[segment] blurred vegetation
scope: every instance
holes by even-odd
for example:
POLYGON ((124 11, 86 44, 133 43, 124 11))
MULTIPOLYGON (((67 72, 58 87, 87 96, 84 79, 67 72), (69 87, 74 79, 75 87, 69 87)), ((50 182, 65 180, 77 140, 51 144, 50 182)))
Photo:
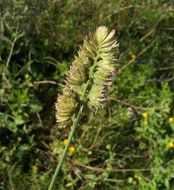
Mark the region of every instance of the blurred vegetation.
POLYGON ((46 190, 63 148, 70 129, 61 127, 56 124, 54 106, 57 96, 61 91, 61 85, 71 62, 86 34, 90 31, 95 30, 97 26, 104 25, 112 29, 116 29, 120 46, 120 76, 116 78, 111 88, 106 109, 100 110, 97 114, 91 113, 85 116, 81 122, 73 140, 72 148, 68 155, 54 189, 67 190, 121 190, 170 190, 174 189, 174 50, 174 40, 173 36, 174 30, 174 10, 173 1, 153 0, 149 1, 131 0, 126 1, 120 0, 105 0, 101 1, 83 0, 44 0, 40 1, 34 0, 0 0, 0 159, 0 190, 46 190))

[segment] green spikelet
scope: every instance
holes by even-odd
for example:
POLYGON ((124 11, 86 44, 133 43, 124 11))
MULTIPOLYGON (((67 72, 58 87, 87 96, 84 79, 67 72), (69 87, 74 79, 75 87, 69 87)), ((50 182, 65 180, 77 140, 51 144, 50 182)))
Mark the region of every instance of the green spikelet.
POLYGON ((79 65, 80 66, 73 64, 70 68, 68 78, 67 76, 67 80, 70 86, 71 85, 80 85, 86 81, 85 70, 85 68, 84 67, 79 65), (78 68, 81 67, 80 69, 78 68))
POLYGON ((62 95, 59 95, 57 101, 55 105, 56 109, 56 116, 57 122, 65 122, 70 120, 72 116, 72 114, 75 110, 76 109, 78 104, 76 100, 76 95, 73 91, 66 87, 65 88, 62 95))
POLYGON ((97 109, 105 102, 106 96, 106 92, 108 88, 108 87, 112 82, 114 77, 117 72, 116 64, 118 53, 118 45, 116 40, 114 39, 115 31, 111 31, 110 34, 106 27, 102 26, 97 29, 95 35, 95 40, 98 45, 97 46, 97 54, 96 52, 97 57, 97 61, 95 71, 93 75, 93 84, 90 91, 88 96, 89 100, 89 106, 93 108, 97 109))
POLYGON ((67 85, 72 89, 80 96, 82 96, 83 90, 84 85, 88 79, 88 70, 90 66, 90 63, 89 58, 84 51, 84 48, 82 47, 80 47, 80 50, 78 52, 78 56, 75 56, 75 58, 70 67, 70 69, 67 75, 67 85))
POLYGON ((90 101, 88 103, 90 108, 91 107, 97 109, 101 106, 103 106, 105 101, 105 96, 106 96, 105 94, 106 92, 103 85, 101 85, 93 84, 93 85, 88 95, 88 97, 90 101))

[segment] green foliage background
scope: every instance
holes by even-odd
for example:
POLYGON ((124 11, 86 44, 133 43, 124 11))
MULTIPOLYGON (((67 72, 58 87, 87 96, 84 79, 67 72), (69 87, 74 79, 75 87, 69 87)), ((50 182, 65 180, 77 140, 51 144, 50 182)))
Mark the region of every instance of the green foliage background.
POLYGON ((173 1, 153 0, 149 1, 131 0, 126 1, 120 0, 105 0, 101 1, 85 0, 44 0, 40 1, 34 0, 0 0, 0 158, 0 190, 46 190, 60 155, 64 147, 63 140, 67 138, 70 129, 56 124, 54 103, 64 81, 64 77, 74 56, 83 40, 84 36, 90 31, 94 31, 97 26, 104 25, 112 29, 116 29, 120 46, 120 56, 119 60, 120 76, 116 78, 111 88, 106 108, 95 113, 86 114, 81 121, 77 130, 72 144, 76 149, 74 154, 69 153, 62 169, 62 174, 58 177, 55 189, 66 190, 162 190, 174 190, 174 147, 168 147, 169 143, 174 143, 174 122, 169 122, 169 118, 174 118, 174 40, 173 36, 174 30, 174 12, 173 1), (149 113, 147 119, 142 116, 143 112, 149 113))

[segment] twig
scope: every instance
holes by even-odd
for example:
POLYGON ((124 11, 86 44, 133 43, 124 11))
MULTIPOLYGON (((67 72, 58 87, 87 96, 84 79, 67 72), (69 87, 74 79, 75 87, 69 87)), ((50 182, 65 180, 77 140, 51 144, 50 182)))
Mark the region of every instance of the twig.
POLYGON ((142 55, 155 43, 158 39, 157 38, 155 39, 147 46, 145 46, 147 47, 143 49, 137 56, 138 57, 142 55))
POLYGON ((167 12, 164 14, 163 14, 153 27, 153 28, 140 39, 140 42, 144 41, 144 40, 154 32, 156 28, 162 20, 166 17, 167 13, 167 12))
POLYGON ((158 68, 155 70, 167 70, 174 69, 174 66, 167 66, 169 67, 164 67, 158 68))
POLYGON ((37 84, 51 84, 58 85, 57 82, 53 81, 43 80, 45 81, 35 81, 32 83, 37 84))
POLYGON ((132 59, 127 63, 127 64, 122 67, 119 71, 121 74, 122 70, 123 70, 127 67, 133 62, 136 60, 132 59))
POLYGON ((142 112, 138 111, 138 109, 141 110, 151 110, 149 109, 156 110, 160 110, 163 108, 157 107, 144 107, 136 106, 122 100, 117 99, 116 97, 110 97, 112 96, 108 97, 109 100, 113 100, 123 105, 130 107, 136 111, 138 112, 136 113, 140 113, 142 112))
POLYGON ((9 170, 8 175, 9 181, 10 187, 11 185, 11 190, 15 190, 15 188, 12 180, 11 173, 13 173, 14 167, 15 169, 16 164, 14 164, 9 170))
MULTIPOLYGON (((147 47, 143 49, 137 56, 138 57, 139 57, 145 53, 157 40, 157 38, 155 39, 147 46, 145 46, 147 47)), ((136 60, 137 59, 132 59, 118 71, 120 71, 121 74, 122 70, 123 70, 136 60)))
POLYGON ((39 113, 36 114, 37 116, 40 124, 42 127, 43 123, 41 117, 39 113))
POLYGON ((154 78, 146 80, 149 82, 172 82, 170 81, 174 80, 174 77, 170 77, 172 78, 160 79, 154 78))
MULTIPOLYGON (((141 42, 145 40, 143 39, 145 39, 149 36, 154 32, 156 28, 162 20, 166 17, 167 13, 167 12, 166 10, 165 14, 163 14, 157 22, 150 31, 143 36, 139 41, 141 42)), ((148 50, 157 39, 156 39, 152 41, 149 46, 148 46, 140 52, 137 56, 138 57, 143 54, 143 53, 147 51, 147 48, 148 50)), ((131 59, 129 62, 120 69, 120 72, 130 65, 135 59, 131 59)))
POLYGON ((128 6, 122 7, 117 10, 111 14, 105 17, 105 20, 111 17, 112 15, 117 14, 120 12, 124 11, 128 9, 135 8, 133 7, 143 8, 143 6, 137 5, 130 5, 128 6))
POLYGON ((9 65, 11 60, 12 55, 14 48, 14 46, 17 40, 17 35, 15 35, 14 40, 12 42, 9 54, 7 60, 6 64, 6 68, 8 68, 9 65))
MULTIPOLYGON (((112 172, 135 172, 139 171, 143 172, 147 171, 148 172, 154 170, 161 170, 158 168, 139 168, 141 169, 133 168, 131 169, 127 168, 121 169, 117 168, 113 168, 109 171, 112 172)), ((107 168, 92 167, 90 166, 85 165, 77 161, 76 162, 75 160, 74 165, 90 170, 94 172, 100 172, 98 173, 102 172, 107 171, 107 168)))

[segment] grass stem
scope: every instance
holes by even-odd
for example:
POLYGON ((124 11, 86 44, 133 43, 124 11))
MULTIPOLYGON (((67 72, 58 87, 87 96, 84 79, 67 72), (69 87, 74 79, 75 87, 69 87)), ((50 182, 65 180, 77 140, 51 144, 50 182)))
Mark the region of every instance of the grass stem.
POLYGON ((68 140, 62 155, 61 156, 60 160, 57 166, 53 176, 50 184, 48 190, 53 190, 53 186, 54 186, 56 178, 58 175, 60 171, 63 161, 65 158, 68 148, 70 144, 75 131, 75 129, 79 120, 81 114, 83 109, 83 106, 80 107, 82 108, 80 108, 78 113, 76 117, 74 114, 73 119, 73 125, 71 126, 71 130, 69 135, 68 140))

